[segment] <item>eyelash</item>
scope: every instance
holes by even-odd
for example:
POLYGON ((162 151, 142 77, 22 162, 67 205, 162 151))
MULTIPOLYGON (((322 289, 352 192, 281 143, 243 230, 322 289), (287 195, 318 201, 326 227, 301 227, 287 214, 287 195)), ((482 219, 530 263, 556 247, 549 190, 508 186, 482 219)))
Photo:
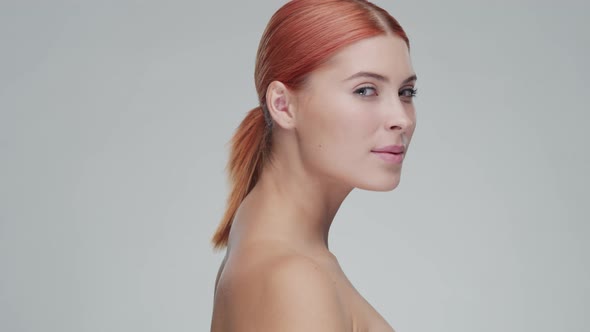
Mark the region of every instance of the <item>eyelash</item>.
MULTIPOLYGON (((355 90, 355 94, 357 94, 363 97, 369 97, 378 96, 378 95, 375 88, 371 86, 364 86, 355 90), (375 95, 367 96, 361 94, 361 90, 371 89, 375 91, 375 95)), ((418 89, 410 88, 409 88, 402 90, 399 94, 401 97, 405 91, 410 91, 411 94, 408 96, 402 96, 404 97, 408 97, 413 98, 417 96, 417 93, 418 89)))
POLYGON ((378 96, 377 91, 376 93, 376 88, 375 88, 371 86, 364 86, 359 88, 353 93, 360 95, 362 97, 373 97, 371 96, 367 96, 362 94, 361 92, 362 90, 371 89, 375 91, 373 96, 378 96))
POLYGON ((406 96, 404 97, 409 97, 413 98, 417 96, 417 93, 418 89, 410 88, 406 89, 405 89, 401 91, 400 96, 406 91, 410 91, 411 93, 411 95, 410 96, 406 96))

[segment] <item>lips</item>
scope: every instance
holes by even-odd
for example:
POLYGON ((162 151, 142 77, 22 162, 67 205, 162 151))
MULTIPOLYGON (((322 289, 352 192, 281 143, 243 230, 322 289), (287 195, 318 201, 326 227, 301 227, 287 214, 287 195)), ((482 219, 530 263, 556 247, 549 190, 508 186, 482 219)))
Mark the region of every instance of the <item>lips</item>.
POLYGON ((388 163, 397 164, 402 164, 405 154, 405 149, 404 145, 391 145, 371 150, 376 155, 381 159, 388 163))
POLYGON ((387 153, 399 155, 397 154, 403 154, 405 151, 405 147, 402 145, 389 145, 391 146, 380 147, 382 148, 373 149, 372 152, 383 153, 387 153))

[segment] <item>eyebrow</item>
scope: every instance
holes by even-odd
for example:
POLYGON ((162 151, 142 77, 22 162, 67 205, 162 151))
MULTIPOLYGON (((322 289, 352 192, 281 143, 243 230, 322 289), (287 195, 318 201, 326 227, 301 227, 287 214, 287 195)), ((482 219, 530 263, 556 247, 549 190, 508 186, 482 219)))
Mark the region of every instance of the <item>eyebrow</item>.
MULTIPOLYGON (((363 77, 372 78, 385 82, 390 82, 389 78, 379 74, 371 72, 362 71, 355 74, 344 80, 344 81, 348 81, 356 78, 363 77)), ((417 75, 415 74, 405 79, 402 83, 403 84, 409 83, 409 82, 417 80, 417 75)))

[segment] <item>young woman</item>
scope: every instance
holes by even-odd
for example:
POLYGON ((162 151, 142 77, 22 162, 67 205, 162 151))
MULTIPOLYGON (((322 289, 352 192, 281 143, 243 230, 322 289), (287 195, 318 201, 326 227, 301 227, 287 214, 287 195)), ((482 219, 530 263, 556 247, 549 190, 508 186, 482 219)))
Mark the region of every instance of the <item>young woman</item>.
POLYGON ((328 233, 335 214, 346 197, 355 188, 378 191, 391 191, 399 184, 402 165, 415 128, 414 96, 416 76, 411 64, 408 38, 396 20, 381 8, 365 0, 292 0, 278 10, 270 20, 259 44, 255 72, 255 81, 260 105, 249 112, 235 133, 228 167, 232 184, 227 210, 213 239, 215 248, 226 248, 226 255, 217 275, 211 331, 216 332, 290 332, 394 331, 383 317, 359 294, 348 280, 328 246, 328 233))

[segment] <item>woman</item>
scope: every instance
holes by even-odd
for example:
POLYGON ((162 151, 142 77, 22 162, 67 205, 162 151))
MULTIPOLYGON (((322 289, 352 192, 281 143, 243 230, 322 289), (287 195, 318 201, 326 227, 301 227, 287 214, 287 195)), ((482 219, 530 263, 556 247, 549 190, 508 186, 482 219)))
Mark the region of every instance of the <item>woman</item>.
POLYGON ((414 98, 416 78, 410 59, 408 38, 396 20, 382 9, 367 1, 359 0, 293 0, 282 7, 272 17, 262 37, 257 54, 255 79, 260 105, 249 112, 235 133, 228 167, 232 184, 227 211, 213 239, 215 248, 228 248, 217 277, 211 330, 215 332, 254 331, 307 331, 393 331, 389 324, 351 285, 328 246, 328 231, 338 208, 353 188, 388 192, 398 186, 403 161, 415 127, 414 98))

